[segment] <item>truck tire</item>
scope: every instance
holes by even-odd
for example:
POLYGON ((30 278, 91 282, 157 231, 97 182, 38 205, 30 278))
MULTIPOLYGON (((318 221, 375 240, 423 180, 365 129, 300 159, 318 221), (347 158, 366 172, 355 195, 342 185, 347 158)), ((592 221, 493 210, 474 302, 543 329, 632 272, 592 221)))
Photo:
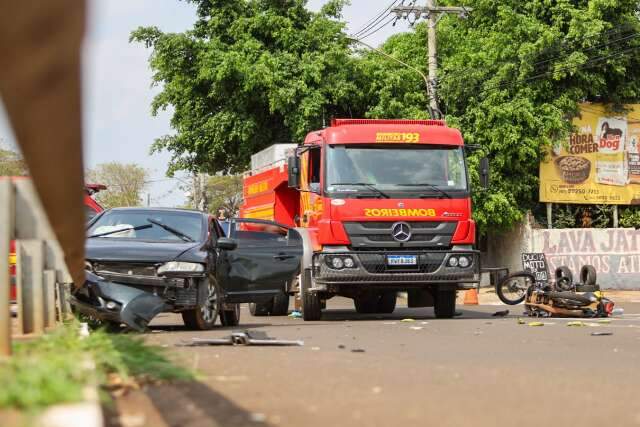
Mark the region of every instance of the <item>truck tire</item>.
POLYGON ((213 282, 207 280, 200 282, 199 286, 207 286, 207 297, 205 301, 201 303, 195 308, 183 311, 181 313, 185 326, 190 329, 197 330, 208 330, 213 328, 220 311, 219 296, 218 290, 213 282))
POLYGON ((311 292, 307 289, 311 288, 312 283, 311 274, 311 269, 307 268, 303 272, 301 279, 301 294, 303 319, 306 321, 316 321, 321 319, 322 310, 321 307, 321 300, 317 293, 311 292))
POLYGON ((456 296, 456 290, 435 290, 434 293, 434 310, 436 318, 453 318, 455 314, 456 296))
POLYGON ((273 300, 269 300, 268 302, 249 303, 249 310, 252 315, 257 317, 269 315, 273 309, 273 300))
POLYGON ((236 326, 239 324, 240 314, 240 304, 234 304, 234 308, 231 310, 226 310, 222 309, 220 312, 220 319, 222 326, 236 326))
POLYGON ((380 295, 376 293, 367 293, 362 295, 354 297, 354 303, 357 313, 364 314, 372 314, 378 312, 379 301, 380 299, 380 295))
POLYGON ((396 304, 397 296, 396 292, 386 292, 382 293, 379 300, 377 309, 378 313, 390 314, 395 310, 396 304))
POLYGON ((283 293, 278 295, 273 298, 273 304, 272 302, 273 307, 271 313, 272 316, 285 316, 288 314, 289 302, 289 294, 283 293))

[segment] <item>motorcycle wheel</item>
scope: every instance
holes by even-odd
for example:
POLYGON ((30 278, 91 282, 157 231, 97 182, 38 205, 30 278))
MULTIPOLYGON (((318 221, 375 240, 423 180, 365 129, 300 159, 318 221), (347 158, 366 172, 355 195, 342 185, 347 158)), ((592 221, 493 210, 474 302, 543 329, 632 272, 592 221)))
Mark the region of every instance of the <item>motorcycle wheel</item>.
POLYGON ((508 275, 496 285, 496 293, 502 302, 508 305, 516 305, 522 303, 526 297, 526 292, 535 282, 535 278, 531 273, 524 271, 519 271, 508 275))

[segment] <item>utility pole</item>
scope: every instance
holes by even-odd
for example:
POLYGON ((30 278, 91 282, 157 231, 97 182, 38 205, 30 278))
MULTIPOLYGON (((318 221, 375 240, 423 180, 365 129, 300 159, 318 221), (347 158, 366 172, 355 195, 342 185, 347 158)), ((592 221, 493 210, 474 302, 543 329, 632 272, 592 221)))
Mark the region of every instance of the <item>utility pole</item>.
POLYGON ((436 28, 439 21, 445 14, 454 14, 464 19, 472 9, 463 7, 441 7, 436 5, 436 0, 426 0, 426 6, 422 7, 418 6, 404 6, 392 8, 392 12, 399 18, 408 19, 412 14, 415 21, 425 16, 427 19, 427 30, 428 73, 430 90, 429 91, 430 98, 429 101, 431 109, 440 116, 443 116, 438 107, 437 98, 437 41, 436 28))

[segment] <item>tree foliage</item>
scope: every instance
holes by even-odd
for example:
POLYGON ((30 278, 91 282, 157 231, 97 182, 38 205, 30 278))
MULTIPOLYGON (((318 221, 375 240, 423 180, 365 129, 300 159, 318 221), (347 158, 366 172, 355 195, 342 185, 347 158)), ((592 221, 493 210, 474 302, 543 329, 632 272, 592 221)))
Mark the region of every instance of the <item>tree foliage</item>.
POLYGON ((332 0, 317 14, 306 9, 306 0, 187 0, 197 5, 198 18, 191 30, 176 34, 162 33, 155 27, 140 28, 132 33, 131 39, 152 47, 151 66, 154 71, 154 81, 163 85, 163 89, 153 102, 153 112, 171 107, 175 110, 171 123, 177 133, 159 138, 154 145, 154 150, 168 150, 174 155, 168 172, 182 169, 207 172, 243 170, 248 164, 250 155, 274 143, 300 140, 308 130, 322 126, 323 118, 362 113, 358 108, 359 87, 351 78, 355 65, 347 39, 343 32, 344 24, 337 19, 344 1, 332 0))
POLYGON ((217 215, 221 209, 225 212, 226 217, 233 217, 237 215, 243 200, 243 184, 241 175, 217 175, 209 177, 206 186, 206 193, 210 212, 217 215))
POLYGON ((7 149, 0 148, 0 176, 22 176, 27 175, 28 171, 25 163, 20 154, 11 150, 7 149))
POLYGON ((96 200, 106 208, 136 206, 142 205, 142 194, 146 187, 149 174, 147 170, 136 164, 123 164, 116 162, 111 162, 97 165, 94 169, 87 171, 87 180, 91 182, 103 184, 107 186, 107 190, 101 191, 95 195, 96 200))
MULTIPOLYGON (((182 169, 213 172, 244 169, 251 154, 273 143, 300 141, 306 132, 321 127, 323 120, 332 117, 352 117, 425 118, 429 98, 419 74, 375 53, 356 49, 346 36, 340 14, 344 1, 332 0, 319 14, 307 11, 304 0, 189 0, 198 6, 198 19, 191 30, 178 34, 164 34, 156 28, 138 28, 131 38, 153 48, 151 60, 155 81, 164 87, 153 103, 153 111, 174 107, 172 125, 177 133, 157 139, 154 150, 168 149, 174 156, 169 172, 182 169)), ((638 5, 636 0, 469 0, 464 3, 474 9, 465 20, 447 15, 438 23, 439 65, 439 103, 450 125, 461 128, 467 144, 477 144, 483 149, 469 158, 472 182, 478 184, 476 169, 479 157, 487 154, 492 162, 492 183, 489 190, 474 192, 475 218, 482 230, 508 228, 538 201, 538 167, 547 146, 566 137, 571 130, 571 119, 578 113, 577 103, 584 100, 610 103, 615 110, 620 104, 640 98, 640 71, 638 5)), ((412 31, 390 37, 381 49, 427 73, 426 28, 424 21, 412 31)))

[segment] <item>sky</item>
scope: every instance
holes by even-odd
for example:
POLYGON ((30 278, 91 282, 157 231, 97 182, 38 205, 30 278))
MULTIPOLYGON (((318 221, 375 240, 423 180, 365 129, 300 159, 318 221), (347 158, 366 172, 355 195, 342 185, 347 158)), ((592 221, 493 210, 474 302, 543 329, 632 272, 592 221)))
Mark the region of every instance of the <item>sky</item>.
MULTIPOLYGON (((83 50, 83 103, 84 149, 85 168, 94 168, 97 164, 109 162, 136 163, 149 170, 151 182, 148 187, 152 206, 178 206, 184 204, 185 196, 178 179, 168 179, 165 174, 170 154, 165 152, 151 155, 148 150, 156 138, 173 132, 170 126, 171 111, 161 112, 156 118, 151 115, 151 101, 160 89, 151 85, 152 73, 148 64, 149 50, 142 45, 128 43, 129 33, 140 26, 156 26, 166 32, 179 32, 189 29, 195 21, 195 8, 192 4, 176 0, 89 0, 88 27, 83 50)), ((349 34, 357 31, 389 6, 390 0, 353 0, 343 11, 349 34)), ((399 20, 395 27, 388 25, 365 39, 369 44, 378 45, 391 35, 408 29, 408 23, 399 20)), ((17 146, 0 101, 0 144, 10 148, 17 146)), ((325 0, 309 0, 308 7, 315 12, 324 4, 325 0)))

